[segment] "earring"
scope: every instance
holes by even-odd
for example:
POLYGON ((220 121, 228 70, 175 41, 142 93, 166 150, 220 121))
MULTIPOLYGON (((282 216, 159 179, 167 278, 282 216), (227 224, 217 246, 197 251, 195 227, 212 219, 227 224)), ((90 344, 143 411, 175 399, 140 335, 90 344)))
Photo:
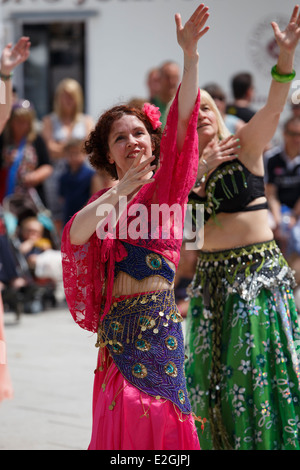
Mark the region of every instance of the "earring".
POLYGON ((109 164, 114 164, 115 162, 114 161, 108 153, 107 158, 107 160, 109 164))

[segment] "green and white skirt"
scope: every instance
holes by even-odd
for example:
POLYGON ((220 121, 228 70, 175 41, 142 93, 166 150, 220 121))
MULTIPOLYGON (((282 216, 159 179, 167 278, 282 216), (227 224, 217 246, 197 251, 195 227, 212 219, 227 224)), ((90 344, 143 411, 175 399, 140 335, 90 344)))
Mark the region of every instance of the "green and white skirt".
POLYGON ((269 450, 273 449, 300 450, 300 333, 293 293, 295 283, 293 274, 274 240, 267 242, 224 251, 200 253, 195 276, 189 288, 190 304, 186 324, 186 374, 189 397, 194 413, 207 419, 204 431, 199 427, 199 436, 201 449, 269 450))

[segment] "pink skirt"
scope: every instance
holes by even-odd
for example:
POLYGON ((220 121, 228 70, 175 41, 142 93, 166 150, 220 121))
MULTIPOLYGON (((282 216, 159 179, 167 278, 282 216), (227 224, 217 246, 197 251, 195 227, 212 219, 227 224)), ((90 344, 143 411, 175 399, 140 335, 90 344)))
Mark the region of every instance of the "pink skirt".
POLYGON ((98 365, 95 375, 93 401, 93 423, 91 441, 88 450, 201 450, 193 415, 183 415, 178 408, 170 401, 149 396, 132 385, 123 377, 110 357, 106 358, 105 365, 99 368, 100 362, 98 358, 98 365))
POLYGON ((6 399, 11 399, 13 395, 13 390, 9 373, 6 360, 6 346, 4 332, 4 312, 1 291, 0 292, 0 402, 6 399))

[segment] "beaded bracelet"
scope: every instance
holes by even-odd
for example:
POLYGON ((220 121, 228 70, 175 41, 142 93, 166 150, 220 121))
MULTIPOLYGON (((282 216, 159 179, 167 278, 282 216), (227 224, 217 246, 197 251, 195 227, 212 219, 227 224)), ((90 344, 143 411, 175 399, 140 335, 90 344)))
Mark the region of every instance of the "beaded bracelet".
POLYGON ((281 83, 286 83, 291 81, 295 78, 296 74, 295 70, 291 71, 293 72, 289 74, 279 74, 277 71, 277 67, 275 64, 271 70, 271 74, 274 80, 281 83))
POLYGON ((203 157, 200 161, 202 164, 203 162, 206 167, 206 172, 208 173, 209 172, 208 163, 207 162, 203 157))
POLYGON ((13 75, 13 73, 11 73, 8 75, 3 74, 0 70, 0 79, 4 80, 2 81, 7 81, 11 79, 13 75))
POLYGON ((202 184, 203 183, 204 183, 206 179, 207 175, 209 171, 208 164, 207 162, 203 157, 200 161, 200 163, 204 163, 204 164, 206 167, 206 171, 203 176, 202 176, 200 180, 202 184))

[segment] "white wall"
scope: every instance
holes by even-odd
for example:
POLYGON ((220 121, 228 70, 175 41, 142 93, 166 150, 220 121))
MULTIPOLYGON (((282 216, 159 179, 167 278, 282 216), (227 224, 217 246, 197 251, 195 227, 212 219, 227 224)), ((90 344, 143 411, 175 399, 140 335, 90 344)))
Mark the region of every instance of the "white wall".
MULTIPOLYGON (((87 20, 87 99, 88 111, 96 118, 105 108, 135 96, 147 96, 145 79, 148 69, 168 59, 177 60, 182 66, 182 55, 176 39, 174 15, 178 11, 186 21, 199 2, 194 0, 59 0, 55 1, 43 0, 7 0, 2 6, 2 14, 7 34, 14 30, 15 24, 10 19, 11 13, 46 11, 75 11, 95 10, 95 16, 87 20)), ((265 100, 270 82, 270 68, 277 61, 267 50, 267 46, 274 36, 269 22, 274 19, 285 25, 288 20, 294 5, 294 0, 208 0, 207 4, 210 8, 210 31, 201 41, 199 48, 200 56, 199 72, 200 76, 200 86, 210 81, 218 82, 230 94, 230 79, 233 74, 243 70, 252 72, 255 77, 256 91, 256 107, 265 100)), ((299 47, 296 63, 300 80, 300 47, 299 47)))
MULTIPOLYGON (((103 5, 101 18, 93 20, 95 24, 91 29, 89 38, 91 54, 90 71, 90 84, 95 93, 91 97, 91 109, 94 114, 118 101, 130 98, 137 95, 144 96, 147 91, 145 87, 145 77, 149 68, 167 59, 173 59, 182 64, 182 53, 176 41, 174 15, 177 11, 181 12, 183 19, 187 19, 199 2, 183 0, 121 1, 115 0, 103 5)), ((200 63, 199 68, 200 86, 210 81, 218 81, 230 94, 230 79, 233 74, 242 70, 251 71, 255 77, 257 101, 260 103, 265 100, 270 80, 270 68, 277 60, 266 52, 267 43, 274 37, 270 21, 277 18, 282 23, 288 21, 294 2, 290 0, 209 0, 210 16, 209 24, 211 28, 200 44, 200 63)), ((300 61, 297 60, 298 69, 300 61)))

